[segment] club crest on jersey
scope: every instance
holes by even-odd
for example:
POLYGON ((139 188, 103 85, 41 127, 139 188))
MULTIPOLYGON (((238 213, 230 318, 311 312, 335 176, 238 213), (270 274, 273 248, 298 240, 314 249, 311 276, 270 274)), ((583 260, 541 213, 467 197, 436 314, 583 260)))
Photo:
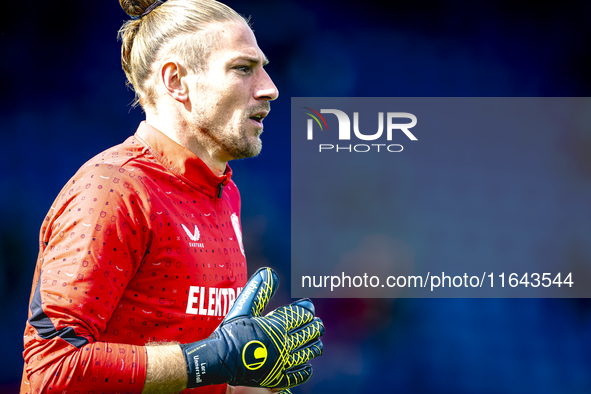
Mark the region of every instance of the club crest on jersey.
POLYGON ((196 241, 199 241, 200 237, 200 233, 198 229, 197 225, 194 225, 194 231, 192 232, 183 224, 181 224, 185 232, 189 238, 189 239, 194 242, 189 242, 189 246, 192 247, 200 247, 200 248, 204 247, 203 243, 199 243, 196 241))
POLYGON ((231 221, 240 247, 241 253, 245 256, 243 244, 242 239, 242 234, 241 230, 238 216, 234 213, 232 213, 231 217, 231 221))

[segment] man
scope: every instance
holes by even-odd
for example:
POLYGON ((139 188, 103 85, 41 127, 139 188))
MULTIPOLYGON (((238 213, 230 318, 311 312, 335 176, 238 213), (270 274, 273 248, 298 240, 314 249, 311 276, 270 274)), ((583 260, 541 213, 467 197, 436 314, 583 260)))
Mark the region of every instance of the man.
POLYGON ((322 323, 315 317, 312 303, 304 300, 278 310, 271 316, 260 317, 277 284, 276 276, 269 270, 259 270, 247 284, 246 264, 240 226, 240 198, 227 161, 258 155, 261 145, 262 122, 279 93, 263 67, 267 62, 245 20, 229 8, 212 0, 120 1, 125 11, 136 18, 125 23, 121 30, 123 67, 147 116, 133 137, 87 161, 60 192, 41 227, 39 260, 36 268, 25 335, 25 364, 21 392, 174 392, 196 387, 198 392, 221 393, 234 390, 225 384, 269 387, 277 390, 307 381, 312 371, 307 361, 322 354, 322 323))

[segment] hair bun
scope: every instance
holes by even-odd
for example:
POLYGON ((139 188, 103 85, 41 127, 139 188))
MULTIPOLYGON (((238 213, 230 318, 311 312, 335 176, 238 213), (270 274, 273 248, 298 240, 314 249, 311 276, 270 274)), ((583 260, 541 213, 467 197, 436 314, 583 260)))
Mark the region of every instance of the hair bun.
POLYGON ((138 17, 142 15, 150 5, 152 5, 157 0, 119 0, 120 5, 125 12, 130 16, 134 17, 138 17))

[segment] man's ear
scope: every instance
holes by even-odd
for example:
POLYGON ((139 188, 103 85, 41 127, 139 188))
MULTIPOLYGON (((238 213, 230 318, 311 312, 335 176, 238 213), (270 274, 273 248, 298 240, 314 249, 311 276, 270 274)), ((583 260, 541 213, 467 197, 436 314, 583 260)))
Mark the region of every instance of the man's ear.
POLYGON ((160 80, 166 93, 175 100, 184 104, 189 100, 189 90, 187 76, 187 70, 179 63, 175 61, 170 61, 163 64, 160 70, 160 80))

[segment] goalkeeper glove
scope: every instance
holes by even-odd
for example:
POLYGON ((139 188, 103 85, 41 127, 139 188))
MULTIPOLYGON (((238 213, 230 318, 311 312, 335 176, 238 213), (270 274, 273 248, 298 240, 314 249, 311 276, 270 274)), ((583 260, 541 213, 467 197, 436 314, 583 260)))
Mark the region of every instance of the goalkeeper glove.
POLYGON ((306 381, 312 376, 312 367, 307 361, 322 354, 323 346, 319 338, 324 334, 324 327, 320 319, 314 316, 315 312, 313 303, 307 298, 276 309, 264 317, 261 314, 278 287, 278 276, 271 268, 261 268, 250 278, 221 324, 208 339, 188 344, 181 345, 187 363, 188 375, 187 388, 226 383, 233 385, 274 388, 290 388, 306 381))

